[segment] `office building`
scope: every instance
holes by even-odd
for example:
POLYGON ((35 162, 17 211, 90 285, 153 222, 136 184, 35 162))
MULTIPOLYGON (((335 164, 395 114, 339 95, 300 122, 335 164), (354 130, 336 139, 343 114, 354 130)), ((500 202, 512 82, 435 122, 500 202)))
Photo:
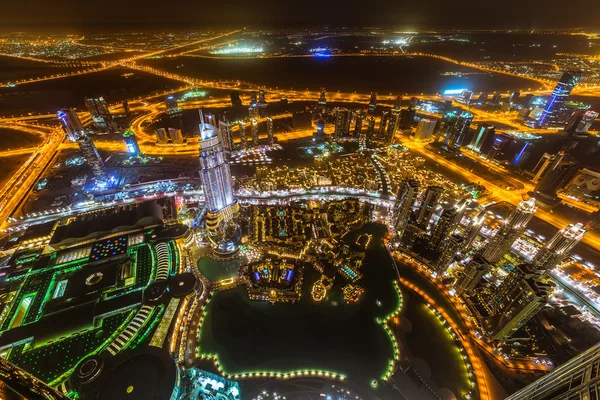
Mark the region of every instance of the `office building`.
POLYGON ((551 284, 543 283, 534 278, 525 278, 516 283, 507 294, 500 302, 497 307, 497 311, 491 314, 487 320, 487 327, 490 337, 495 341, 503 341, 510 337, 548 303, 548 300, 554 290, 551 284))
POLYGON ((498 93, 497 93, 493 95, 491 101, 489 102, 493 105, 496 105, 500 103, 501 99, 501 95, 498 93))
POLYGON ((580 223, 572 224, 560 230, 549 240, 547 244, 540 249, 531 262, 546 271, 550 271, 562 263, 569 255, 571 251, 581 240, 587 231, 587 227, 580 223))
POLYGON ((252 145, 254 146, 258 146, 259 141, 258 130, 258 121, 255 119, 253 119, 252 118, 250 128, 251 126, 251 131, 252 145))
POLYGON ((392 107, 392 111, 399 112, 400 112, 402 104, 402 96, 398 95, 394 101, 394 103, 392 107))
POLYGON ((557 191, 565 187, 574 177, 579 169, 579 164, 573 159, 568 156, 563 158, 561 153, 551 164, 542 178, 536 185, 534 191, 536 197, 541 201, 547 204, 552 205, 558 204, 560 200, 557 195, 557 191))
POLYGON ((233 194, 232 180, 229 165, 215 129, 212 125, 205 123, 201 117, 200 132, 200 175, 207 208, 206 223, 206 228, 212 238, 217 252, 222 253, 231 253, 236 251, 239 239, 237 234, 229 235, 236 230, 231 229, 231 223, 239 210, 239 206, 233 194))
POLYGON ((218 122, 218 135, 221 145, 225 151, 229 152, 233 151, 234 147, 233 137, 232 132, 232 124, 224 118, 218 122))
POLYGON ((238 108, 243 106, 243 104, 238 91, 233 91, 230 93, 230 97, 231 103, 232 108, 238 108))
POLYGON ((399 121, 400 114, 393 111, 392 110, 389 120, 386 132, 386 141, 389 143, 393 143, 395 136, 395 135, 399 121))
POLYGON ((466 112, 462 112, 460 115, 456 114, 452 117, 450 119, 446 127, 445 126, 446 132, 445 142, 449 148, 456 148, 461 147, 463 141, 465 137, 469 130, 470 125, 473 119, 473 114, 466 112))
POLYGON ((166 145, 168 142, 168 136, 165 128, 158 128, 154 130, 156 135, 158 145, 166 145))
POLYGON ((490 314, 494 314, 504 309, 508 305, 515 294, 518 294, 523 280, 530 279, 540 280, 544 271, 538 267, 532 264, 519 264, 506 276, 499 286, 493 287, 491 293, 486 298, 486 304, 490 314))
POLYGON ((267 119, 266 123, 267 127, 267 142, 270 146, 274 144, 274 132, 273 119, 270 115, 267 119))
POLYGON ((246 127, 246 121, 244 120, 239 120, 238 123, 239 132, 240 136, 240 146, 242 150, 246 150, 248 147, 248 141, 246 127))
POLYGON ((57 112, 57 116, 65 133, 67 137, 71 142, 75 142, 79 136, 84 133, 84 129, 82 124, 77 114, 74 109, 70 108, 62 108, 57 112))
POLYGON ((459 275, 455 283, 454 289, 457 295, 470 294, 479 284, 484 276, 491 268, 490 263, 485 259, 476 255, 474 258, 470 260, 459 275))
POLYGON ((99 131, 108 133, 117 131, 117 126, 109 110, 106 102, 103 97, 91 98, 93 97, 89 97, 84 99, 84 103, 90 114, 95 127, 99 131))
POLYGON ((478 152, 482 152, 483 147, 483 153, 490 150, 493 144, 494 140, 495 132, 495 128, 493 125, 482 123, 477 130, 469 146, 472 150, 478 152))
POLYGON ((324 107, 327 103, 326 98, 326 90, 323 86, 321 89, 320 87, 320 94, 318 102, 319 105, 324 107))
POLYGON ((412 221, 409 221, 404 230, 401 240, 402 247, 409 250, 412 249, 417 239, 422 238, 426 238, 427 234, 426 230, 412 221))
POLYGON ((367 117, 367 121, 366 142, 366 146, 371 148, 371 144, 374 138, 375 130, 375 123, 376 121, 374 116, 369 116, 367 117))
POLYGON ((465 238, 462 249, 464 251, 468 251, 477 237, 483 225, 484 219, 485 221, 485 216, 483 212, 473 218, 470 223, 465 232, 465 238))
POLYGON ((99 153, 94 143, 90 137, 85 134, 81 134, 77 139, 77 143, 84 158, 92 170, 93 174, 98 178, 105 177, 104 162, 99 153))
POLYGON ((564 129, 565 132, 570 136, 575 135, 580 124, 583 120, 584 116, 584 111, 580 110, 576 111, 574 111, 570 116, 564 129))
POLYGON ((322 141, 326 140, 326 136, 324 130, 325 126, 325 122, 322 118, 317 121, 317 128, 315 132, 313 134, 313 140, 316 141, 322 141))
POLYGON ((518 91, 515 91, 514 93, 513 91, 509 97, 509 98, 508 102, 512 104, 518 102, 520 98, 520 94, 522 94, 518 91))
POLYGON ((262 89, 260 89, 258 95, 258 104, 260 108, 264 108, 268 106, 268 104, 266 100, 266 94, 264 90, 262 89))
POLYGON ((442 246, 444 242, 457 228, 463 215, 465 205, 461 204, 454 207, 443 210, 436 224, 431 236, 430 247, 433 249, 439 250, 442 246))
POLYGON ((534 175, 532 182, 536 183, 540 181, 545 174, 551 169, 551 165, 557 164, 561 161, 564 156, 564 152, 560 152, 555 154, 544 153, 536 165, 533 171, 534 175))
POLYGON ((171 142, 172 144, 178 146, 183 144, 184 142, 182 131, 179 129, 172 128, 168 128, 169 138, 170 136, 171 142))
POLYGON ((529 200, 521 202, 505 221, 503 221, 500 227, 494 236, 490 240, 484 249, 483 256, 486 260, 493 264, 499 261, 503 256, 509 252, 513 244, 522 234, 537 209, 535 202, 535 198, 530 198, 529 200))
POLYGON ((584 111, 584 115, 576 130, 576 133, 584 133, 588 131, 596 119, 598 118, 599 114, 598 112, 590 110, 584 111))
POLYGON ((457 254, 463 246, 464 240, 461 236, 457 234, 453 234, 445 241, 443 245, 438 259, 433 265, 432 269, 438 274, 443 274, 449 267, 457 254))
POLYGON ((417 215, 416 222, 422 226, 426 229, 438 203, 444 190, 442 187, 436 186, 429 186, 423 195, 423 199, 417 215))
POLYGON ((350 110, 343 108, 335 108, 335 113, 334 139, 338 140, 345 136, 349 135, 350 126, 351 120, 351 114, 350 110))
POLYGON ((138 157, 141 155, 141 151, 134 133, 132 130, 126 130, 123 134, 123 136, 126 146, 128 152, 131 158, 132 157, 138 157))
POLYGON ((371 92, 370 101, 368 106, 368 110, 369 114, 373 114, 376 109, 377 101, 377 92, 371 92))
POLYGON ((400 120, 399 127, 400 129, 405 130, 410 129, 414 120, 416 114, 416 110, 413 108, 409 108, 405 109, 400 110, 400 120))
POLYGON ((586 351, 576 356, 552 371, 539 378, 524 388, 507 397, 506 400, 590 400, 600 398, 600 342, 586 351))
POLYGON ((422 142, 426 142, 430 141, 437 124, 437 120, 425 118, 419 120, 417 125, 416 132, 414 138, 417 141, 422 142))
POLYGON ((126 116, 130 116, 131 114, 131 113, 128 101, 126 100, 125 99, 122 103, 123 108, 126 116))
POLYGON ((396 197, 393 215, 394 226, 399 237, 402 237, 404 231, 410 220, 413 208, 419 189, 419 181, 412 179, 405 179, 400 183, 396 197))
POLYGON ((165 107, 168 114, 173 114, 178 113, 182 111, 178 104, 178 99, 171 95, 165 99, 165 107))
POLYGON ((565 108, 564 104, 573 89, 579 81, 581 77, 581 72, 565 72, 561 77, 546 105, 538 122, 538 126, 555 126, 560 124, 561 114, 564 113, 565 108))
POLYGON ((360 134, 362 130, 362 127, 363 117, 360 112, 359 110, 358 112, 356 112, 354 119, 355 122, 353 136, 358 137, 360 134))

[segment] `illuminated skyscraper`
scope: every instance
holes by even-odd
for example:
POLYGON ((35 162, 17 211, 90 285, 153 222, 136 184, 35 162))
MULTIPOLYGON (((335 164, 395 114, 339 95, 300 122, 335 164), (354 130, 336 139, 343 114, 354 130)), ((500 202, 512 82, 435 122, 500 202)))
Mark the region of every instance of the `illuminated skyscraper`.
POLYGON ((508 293, 500 302, 497 309, 487 320, 488 330, 492 339, 496 341, 502 341, 510 337, 548 303, 548 300, 553 291, 553 287, 549 284, 543 283, 534 278, 520 280, 508 293))
POLYGON ((437 121, 432 119, 423 118, 419 120, 414 138, 414 140, 421 142, 428 142, 431 138, 436 127, 437 121))
POLYGON ((405 179, 400 184, 398 190, 394 207, 393 219, 394 221, 394 226, 399 237, 403 237, 402 236, 406 227, 409 222, 413 208, 419 189, 419 181, 412 179, 405 179))
POLYGON ((266 94, 264 90, 262 89, 259 90, 258 99, 258 103, 261 108, 267 107, 268 104, 266 100, 266 94))
POLYGON ((557 125, 560 121, 560 115, 564 110, 564 104, 573 89, 579 81, 581 77, 581 72, 565 72, 561 77, 545 107, 538 122, 539 126, 557 125))
POLYGON ((182 111, 180 107, 178 105, 178 101, 174 96, 170 95, 165 100, 165 104, 166 110, 168 114, 174 114, 182 111))
POLYGON ((398 95, 395 100, 392 109, 393 111, 400 112, 402 104, 402 96, 398 95))
POLYGON ((435 210, 435 208, 438 204, 442 194, 444 188, 437 186, 429 186, 425 192, 423 196, 423 200, 418 212, 416 220, 417 224, 425 227, 426 228, 435 210))
POLYGON ((399 124, 399 128, 405 130, 410 129, 414 120, 416 114, 416 110, 413 108, 408 108, 406 109, 402 109, 400 112, 399 124))
POLYGON ((384 111, 381 118, 379 126, 379 131, 378 131, 380 139, 384 139, 386 132, 387 124, 390 118, 390 114, 392 114, 388 111, 384 111))
POLYGON ((483 252, 483 257, 488 261, 493 264, 499 261, 503 256, 509 252, 512 245, 522 234, 537 209, 535 202, 535 198, 531 198, 527 201, 522 201, 518 206, 502 224, 495 235, 492 237, 483 252))
POLYGON ((242 101, 240 97, 239 92, 235 91, 232 91, 230 94, 231 105, 233 109, 234 108, 242 107, 243 105, 242 101))
POLYGON ((470 294, 478 285, 485 274, 490 270, 491 266, 488 261, 483 258, 477 256, 469 261, 455 283, 454 289, 457 294, 470 294))
POLYGON ((126 146, 128 152, 131 157, 138 157, 142 154, 141 153, 139 146, 134 133, 132 130, 126 130, 123 134, 123 136, 126 146))
POLYGON ((270 115, 267 119, 266 123, 267 125, 267 141, 269 145, 273 145, 274 143, 274 134, 273 119, 270 115))
POLYGON ((439 274, 444 273, 448 268, 463 245, 464 240, 459 234, 454 234, 449 237, 444 243, 440 254, 438 259, 433 266, 434 271, 439 274))
POLYGON ((99 178, 105 176, 104 163, 94 143, 90 137, 86 134, 82 134, 77 138, 77 142, 81 152, 87 163, 90 167, 95 176, 99 178))
POLYGON ((320 96, 318 102, 319 105, 324 107, 327 103, 326 98, 326 90, 323 86, 320 90, 320 96))
POLYGON ((483 146, 484 152, 489 150, 493 144, 495 132, 495 127, 492 125, 483 123, 485 124, 481 124, 473 137, 469 146, 473 150, 477 152, 481 151, 483 146), (489 143, 489 144, 484 146, 484 143, 489 143))
POLYGON ((336 108, 335 113, 334 139, 338 140, 345 136, 347 136, 349 133, 351 118, 351 114, 350 110, 343 108, 336 108))
POLYGON ((242 150, 246 150, 248 148, 248 144, 246 128, 246 121, 244 120, 239 120, 238 123, 240 138, 240 145, 242 150))
POLYGON ((168 143, 168 138, 167 133, 165 128, 158 128, 154 130, 157 138, 157 144, 164 145, 168 143))
POLYGON ((548 242, 545 246, 541 248, 531 262, 546 271, 550 271, 563 262, 569 256, 570 252, 581 240, 587 231, 587 227, 580 223, 572 224, 558 231, 548 242))
POLYGON ((464 204, 458 207, 454 207, 443 210, 441 215, 436 224, 431 237, 430 244, 431 248, 438 250, 443 244, 446 239, 455 231, 459 224, 463 214, 464 208, 464 204))
POLYGON ((366 146, 369 148, 374 138, 375 124, 375 117, 371 116, 368 116, 367 119, 368 122, 366 136, 366 146))
POLYGON ((585 399, 590 400, 599 398, 600 375, 598 366, 600 362, 600 342, 589 349, 573 358, 552 371, 547 373, 524 388, 509 396, 506 400, 546 400, 551 399, 562 400, 573 399, 578 400, 585 399))
POLYGON ((463 141, 469 129, 471 123, 473 119, 473 114, 467 112, 463 112, 459 115, 454 116, 445 127, 446 131, 445 143, 447 143, 450 148, 456 148, 461 147, 463 141))
POLYGON ((503 309, 510 303, 513 296, 519 292, 523 279, 533 279, 537 280, 541 279, 543 271, 538 267, 532 264, 521 264, 514 267, 514 268, 504 279, 499 286, 493 287, 490 294, 485 299, 489 312, 493 314, 503 309))
POLYGON ((469 249, 478 235, 485 219, 485 215, 481 213, 474 217, 469 225, 466 230, 465 235, 465 240, 463 243, 463 250, 465 251, 469 250, 469 249))
POLYGON ((373 114, 376 109, 377 101, 377 92, 371 92, 370 103, 369 101, 368 110, 369 114, 373 114))
POLYGON ((561 201, 557 196, 557 191, 567 185, 576 174, 579 169, 579 164, 573 159, 568 156, 563 158, 561 153, 561 156, 555 158, 541 180, 536 184, 534 192, 539 201, 553 205, 558 203, 561 201))
POLYGON ((586 110, 583 117, 576 130, 577 133, 583 133, 588 131, 595 120, 598 118, 599 114, 598 112, 590 110, 586 110))
POLYGON ((259 141, 258 130, 258 122, 256 119, 252 119, 251 122, 251 129, 252 145, 254 146, 258 146, 259 141))
POLYGON ((354 117, 355 122, 353 135, 357 138, 360 134, 362 130, 362 127, 363 117, 360 112, 360 109, 359 111, 355 113, 355 119, 354 117))
POLYGON ((216 251, 223 253, 230 253, 237 250, 238 236, 236 232, 239 228, 233 229, 232 221, 240 208, 233 194, 232 181, 229 165, 215 129, 212 125, 204 123, 201 117, 200 134, 201 138, 200 145, 200 174, 207 207, 206 227, 216 247, 216 251))
POLYGON ((79 136, 83 134, 84 129, 82 124, 76 112, 71 108, 63 108, 57 112, 58 118, 67 136, 70 141, 75 142, 79 136))
POLYGON ((398 125, 400 114, 396 112, 392 111, 391 113, 386 132, 386 141, 390 143, 393 143, 398 125))
POLYGON ((117 126, 109 110, 106 102, 103 97, 91 98, 93 97, 89 97, 84 99, 85 106, 89 111, 93 121, 96 128, 97 129, 103 132, 117 132, 117 126))
POLYGON ((229 152, 233 151, 233 146, 232 127, 231 123, 224 118, 221 120, 219 120, 218 127, 218 134, 220 142, 224 150, 229 152))

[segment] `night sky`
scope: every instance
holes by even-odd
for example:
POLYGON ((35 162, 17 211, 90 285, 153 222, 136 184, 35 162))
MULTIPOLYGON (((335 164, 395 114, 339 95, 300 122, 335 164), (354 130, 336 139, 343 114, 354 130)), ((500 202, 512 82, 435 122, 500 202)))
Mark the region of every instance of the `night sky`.
POLYGON ((0 11, 0 29, 29 28, 54 28, 88 30, 104 27, 119 28, 126 31, 134 27, 175 27, 179 25, 184 28, 245 26, 315 26, 348 24, 356 26, 377 25, 409 29, 442 28, 563 28, 582 27, 600 29, 600 0, 590 0, 413 0, 409 1, 389 0, 348 1, 316 0, 293 1, 279 0, 233 0, 217 1, 195 0, 51 0, 3 0, 0 11))

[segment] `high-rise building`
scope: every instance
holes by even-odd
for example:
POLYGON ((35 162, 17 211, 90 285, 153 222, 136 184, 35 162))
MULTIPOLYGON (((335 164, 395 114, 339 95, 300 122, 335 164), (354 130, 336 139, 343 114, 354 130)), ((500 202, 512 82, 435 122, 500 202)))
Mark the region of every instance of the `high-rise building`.
POLYGON ((251 121, 251 131, 252 145, 254 146, 258 146, 259 142, 258 129, 258 122, 257 120, 253 118, 251 121))
POLYGON ((433 266, 433 269, 436 273, 441 274, 445 272, 448 268, 463 245, 464 240, 459 234, 454 234, 449 237, 444 243, 442 248, 438 259, 433 266))
POLYGON ((394 226, 399 237, 402 237, 405 229, 409 222, 413 208, 419 189, 419 181, 412 179, 405 179, 400 183, 396 197, 393 216, 394 222, 394 226))
POLYGON ((224 118, 218 122, 218 134, 219 140, 222 146, 225 151, 230 152, 234 150, 232 131, 232 124, 224 118))
POLYGON ((246 150, 248 147, 248 142, 246 128, 246 121, 244 120, 239 120, 238 123, 240 138, 240 146, 242 150, 246 150))
POLYGON ((493 105, 497 105, 501 100, 501 94, 497 93, 493 95, 490 103, 493 105))
POLYGON ((539 126, 543 126, 556 125, 560 123, 560 114, 564 112, 564 104, 573 89, 579 81, 581 77, 581 72, 565 72, 561 77, 546 105, 538 122, 539 126))
POLYGON ((520 95, 521 93, 518 91, 514 91, 516 92, 512 92, 509 98, 508 102, 511 103, 515 103, 519 101, 520 95))
POLYGON ((390 117, 387 128, 386 135, 387 142, 392 143, 393 143, 398 125, 400 114, 393 111, 392 110, 390 117))
POLYGON ((463 251, 468 251, 473 243, 477 237, 483 225, 484 219, 485 221, 485 216, 483 212, 473 218, 470 223, 466 230, 465 235, 465 240, 463 243, 463 251))
POLYGON ((575 135, 580 124, 583 120, 584 116, 584 111, 580 110, 573 112, 569 118, 565 127, 564 130, 569 136, 575 135))
POLYGON ((92 118, 93 123, 97 130, 104 132, 117 132, 117 126, 109 110, 106 102, 103 97, 89 97, 84 99, 84 103, 90 114, 92 118))
POLYGON ((452 118, 450 123, 446 126, 446 136, 445 141, 450 148, 456 148, 461 147, 463 141, 465 137, 469 130, 470 125, 473 119, 473 114, 467 112, 463 112, 454 118, 452 118))
POLYGON ((61 125, 67 136, 70 141, 75 142, 80 135, 84 134, 84 129, 82 124, 77 114, 74 109, 70 108, 61 108, 57 113, 58 118, 61 123, 61 125))
POLYGON ((326 137, 324 130, 325 126, 325 122, 322 118, 317 121, 317 128, 315 132, 313 134, 313 140, 316 141, 323 141, 327 138, 326 137))
POLYGON ((233 91, 230 93, 230 97, 231 103, 232 108, 238 108, 243 106, 243 104, 238 91, 233 91))
POLYGON ((526 279, 521 280, 516 284, 511 289, 505 297, 501 299, 497 309, 487 320, 487 328, 493 341, 502 341, 511 336, 540 310, 546 305, 553 291, 553 287, 551 284, 543 283, 534 278, 526 279))
POLYGON ((560 202, 560 200, 557 196, 557 192, 568 184, 576 174, 579 169, 579 164, 573 159, 569 157, 561 157, 556 158, 542 178, 537 184, 534 190, 535 195, 539 200, 549 204, 556 204, 560 202))
POLYGON ((366 147, 370 147, 372 142, 374 138, 375 130, 375 117, 373 116, 368 116, 367 118, 368 126, 367 124, 366 139, 366 147))
POLYGON ((320 96, 318 102, 319 105, 324 107, 327 103, 326 98, 326 90, 323 86, 320 90, 320 96))
POLYGON ((511 302, 512 296, 520 291, 520 287, 524 279, 533 279, 538 280, 542 278, 543 270, 532 264, 519 264, 506 276, 499 286, 494 286, 489 294, 486 298, 485 301, 490 314, 493 314, 505 308, 511 302))
POLYGON ((371 92, 370 101, 368 106, 368 110, 369 114, 373 114, 376 109, 377 101, 377 92, 371 92))
POLYGON ((483 257, 488 261, 493 264, 499 261, 503 256, 509 252, 512 245, 522 234, 537 209, 535 202, 535 198, 530 198, 529 200, 521 202, 517 207, 502 224, 494 236, 490 240, 483 252, 483 257))
POLYGON ((363 117, 360 113, 361 112, 357 112, 354 119, 355 119, 355 122, 353 135, 357 137, 359 136, 362 131, 362 127, 363 117))
POLYGON ((215 129, 212 125, 205 123, 201 116, 200 133, 200 175, 207 207, 206 228, 212 238, 216 250, 220 253, 231 253, 237 250, 239 238, 232 223, 239 210, 239 206, 233 194, 232 180, 229 165, 215 129))
POLYGON ((416 114, 416 110, 413 108, 408 108, 406 109, 402 109, 400 112, 400 119, 399 128, 403 130, 410 129, 413 122, 416 114))
POLYGON ((77 139, 77 143, 83 156, 90 167, 93 173, 96 177, 100 178, 105 177, 104 162, 99 153, 94 143, 90 137, 85 134, 81 134, 77 139))
POLYGON ((165 99, 165 104, 166 110, 168 114, 173 114, 181 112, 181 109, 178 104, 178 99, 171 95, 165 99))
POLYGON ((560 152, 555 154, 544 153, 536 165, 533 171, 534 175, 532 182, 536 183, 540 181, 545 174, 550 170, 551 165, 559 163, 564 155, 564 152, 560 152))
POLYGON ((489 150, 493 144, 495 132, 495 127, 492 125, 483 123, 481 124, 473 137, 469 146, 473 151, 480 152, 484 148, 484 152, 489 150), (484 147, 484 142, 486 144, 484 147))
POLYGON ((442 246, 444 242, 456 229, 462 217, 462 210, 456 207, 451 207, 453 208, 444 209, 433 230, 430 242, 430 247, 433 249, 439 250, 442 246))
POLYGON ((268 104, 266 100, 266 94, 264 90, 262 89, 259 90, 258 99, 258 105, 262 108, 263 108, 267 107, 268 104))
POLYGON ((155 132, 157 140, 157 144, 162 145, 164 145, 168 143, 168 138, 167 133, 165 128, 158 128, 154 130, 156 131, 155 132))
POLYGON ((349 134, 351 118, 351 114, 350 110, 343 108, 336 108, 335 113, 334 139, 338 140, 345 136, 349 134))
POLYGON ((444 188, 437 186, 429 186, 425 192, 423 196, 423 200, 419 209, 416 220, 417 224, 425 227, 426 228, 435 210, 435 208, 438 204, 442 194, 444 188))
POLYGON ((396 112, 400 112, 402 104, 402 96, 398 95, 394 101, 394 103, 392 109, 392 110, 396 112))
POLYGON ((126 100, 125 99, 122 103, 123 108, 126 116, 130 116, 131 113, 128 101, 126 100))
POLYGON ((547 399, 560 400, 575 399, 580 400, 584 399, 589 400, 600 398, 600 373, 598 366, 600 362, 600 342, 582 353, 576 356, 552 371, 539 378, 524 388, 506 398, 506 400, 549 400, 547 399))
POLYGON ((185 142, 184 141, 181 129, 169 128, 168 129, 169 136, 173 145, 181 145, 185 142))
POLYGON ((421 118, 418 123, 415 135, 414 140, 421 142, 426 142, 430 141, 434 131, 437 124, 437 120, 425 118, 421 118))
POLYGON ((563 262, 569 256, 570 252, 581 240, 587 231, 587 227, 580 223, 572 224, 558 231, 548 242, 545 246, 541 248, 531 262, 546 271, 550 271, 563 262))
POLYGON ((600 115, 598 112, 590 110, 586 110, 583 117, 576 130, 577 133, 583 133, 588 131, 593 123, 598 117, 600 115))
POLYGON ((382 139, 385 137, 387 125, 391 115, 389 111, 384 111, 381 118, 379 126, 379 130, 378 133, 380 138, 382 139))
POLYGON ((142 154, 140 149, 134 133, 132 130, 127 130, 123 133, 123 137, 126 145, 127 150, 131 157, 138 157, 142 154))
POLYGON ((266 120, 267 128, 267 142, 270 146, 274 144, 274 132, 273 119, 270 115, 266 120))
POLYGON ((478 285, 483 277, 491 268, 491 266, 487 260, 478 256, 474 256, 467 264, 455 283, 454 288, 455 292, 460 295, 463 294, 470 294, 478 285))

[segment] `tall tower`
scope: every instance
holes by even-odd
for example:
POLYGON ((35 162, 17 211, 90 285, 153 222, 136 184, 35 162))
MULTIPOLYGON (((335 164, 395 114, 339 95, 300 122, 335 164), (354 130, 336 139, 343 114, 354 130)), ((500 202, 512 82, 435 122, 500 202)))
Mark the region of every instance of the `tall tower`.
POLYGON ((319 105, 324 107, 327 103, 326 98, 326 89, 323 87, 321 87, 320 90, 320 94, 318 102, 319 105))
POLYGON ((105 176, 104 163, 94 143, 90 137, 85 134, 81 134, 77 139, 77 143, 87 163, 96 177, 101 178, 105 176))
POLYGON ((572 224, 558 231, 548 242, 545 246, 541 248, 531 262, 546 271, 550 271, 563 262, 568 256, 570 252, 581 240, 587 231, 587 227, 580 223, 572 224))
POLYGON ((392 110, 389 120, 386 132, 386 141, 389 143, 393 143, 395 136, 395 134, 398 128, 398 124, 400 116, 400 114, 392 110))
POLYGON ((344 108, 337 108, 335 112, 335 120, 334 135, 334 139, 338 140, 345 136, 349 135, 349 130, 350 124, 351 114, 349 110, 344 108))
POLYGON ((515 290, 518 290, 523 280, 532 278, 538 280, 542 277, 543 270, 532 264, 520 264, 515 267, 504 279, 499 286, 493 288, 491 293, 486 300, 487 306, 492 314, 500 310, 509 303, 510 303, 515 290))
POLYGON ((267 140, 268 144, 272 146, 274 143, 274 134, 273 119, 270 115, 267 119, 266 124, 267 122, 267 135, 268 139, 267 140))
POLYGON ((439 186, 429 186, 425 192, 422 203, 419 209, 416 220, 418 224, 426 227, 430 220, 441 197, 442 193, 444 189, 439 186))
POLYGON ((459 234, 454 234, 449 237, 444 243, 440 255, 438 259, 433 266, 434 271, 439 274, 444 273, 448 268, 452 262, 455 256, 463 245, 464 240, 459 234))
POLYGON ((232 133, 232 127, 231 123, 224 118, 221 120, 219 120, 218 127, 218 133, 219 139, 224 150, 230 152, 234 149, 232 133))
POLYGON ((454 124, 450 125, 447 134, 446 139, 450 148, 456 148, 461 147, 464 138, 469 130, 470 125, 475 115, 467 112, 462 112, 455 121, 454 124))
POLYGON ((452 208, 444 209, 432 233, 430 244, 431 248, 436 250, 440 248, 443 243, 454 231, 457 227, 459 223, 463 212, 454 207, 452 208))
POLYGON ((226 254, 236 251, 239 240, 239 227, 236 227, 233 221, 239 210, 239 206, 233 194, 232 182, 229 164, 226 159, 225 153, 213 126, 205 123, 200 110, 201 117, 200 132, 200 175, 207 207, 206 222, 206 227, 217 252, 226 254))
POLYGON ((371 116, 368 116, 367 119, 368 125, 367 123, 366 142, 366 146, 369 147, 372 142, 374 138, 375 124, 375 117, 371 116))
POLYGON ((62 108, 57 112, 57 116, 67 136, 71 142, 75 142, 79 136, 83 134, 84 129, 82 124, 76 112, 71 108, 62 108))
POLYGON ((410 217, 419 189, 419 181, 412 179, 405 179, 400 184, 398 190, 394 207, 393 220, 396 231, 399 237, 401 238, 409 222, 410 217))
POLYGON ((581 72, 564 72, 554 90, 543 111, 538 123, 539 126, 557 125, 560 121, 560 115, 563 110, 565 102, 573 89, 579 81, 581 77, 581 72))
POLYGON ((252 145, 254 146, 258 146, 259 142, 258 129, 258 123, 257 119, 253 118, 251 121, 251 129, 252 145))
POLYGON ((246 128, 246 121, 244 120, 239 120, 238 123, 240 138, 240 145, 242 150, 246 150, 248 148, 248 144, 246 128))
POLYGON ((516 285, 509 292, 499 306, 496 312, 491 315, 487 321, 489 331, 493 340, 497 341, 501 341, 509 337, 537 313, 542 308, 547 304, 549 298, 553 291, 553 286, 549 284, 543 283, 533 278, 523 279, 516 285))
POLYGON ((474 217, 466 231, 466 237, 463 243, 463 251, 468 251, 472 244, 477 237, 480 231, 486 216, 482 213, 474 217))
POLYGON ((454 288, 457 294, 468 294, 474 290, 477 286, 485 274, 490 270, 491 266, 484 258, 475 256, 465 267, 464 270, 455 283, 454 288))
POLYGON ((495 134, 495 126, 488 124, 481 124, 473 137, 469 146, 471 149, 477 152, 480 152, 484 143, 490 141, 490 135, 493 142, 493 137, 495 134))
POLYGON ((399 128, 404 130, 409 129, 410 129, 413 122, 416 114, 416 110, 413 108, 409 108, 405 109, 402 109, 400 112, 399 124, 399 128))
POLYGON ((371 92, 370 101, 368 106, 368 110, 369 114, 373 114, 376 109, 377 101, 377 92, 371 92))
POLYGON ((537 209, 535 202, 535 198, 531 198, 527 201, 522 201, 519 205, 510 215, 506 221, 500 227, 494 237, 492 237, 489 243, 485 248, 483 252, 483 257, 488 261, 493 264, 499 261, 510 249, 512 245, 522 234, 537 209))
POLYGON ((106 102, 103 97, 98 97, 96 98, 90 97, 83 99, 86 107, 90 113, 95 126, 99 130, 106 132, 114 132, 118 129, 109 110, 106 102))
POLYGON ((537 184, 535 188, 535 193, 541 201, 547 202, 553 205, 561 201, 557 196, 557 191, 563 188, 576 174, 579 169, 579 164, 573 159, 568 156, 563 158, 562 155, 554 160, 541 180, 537 184))

